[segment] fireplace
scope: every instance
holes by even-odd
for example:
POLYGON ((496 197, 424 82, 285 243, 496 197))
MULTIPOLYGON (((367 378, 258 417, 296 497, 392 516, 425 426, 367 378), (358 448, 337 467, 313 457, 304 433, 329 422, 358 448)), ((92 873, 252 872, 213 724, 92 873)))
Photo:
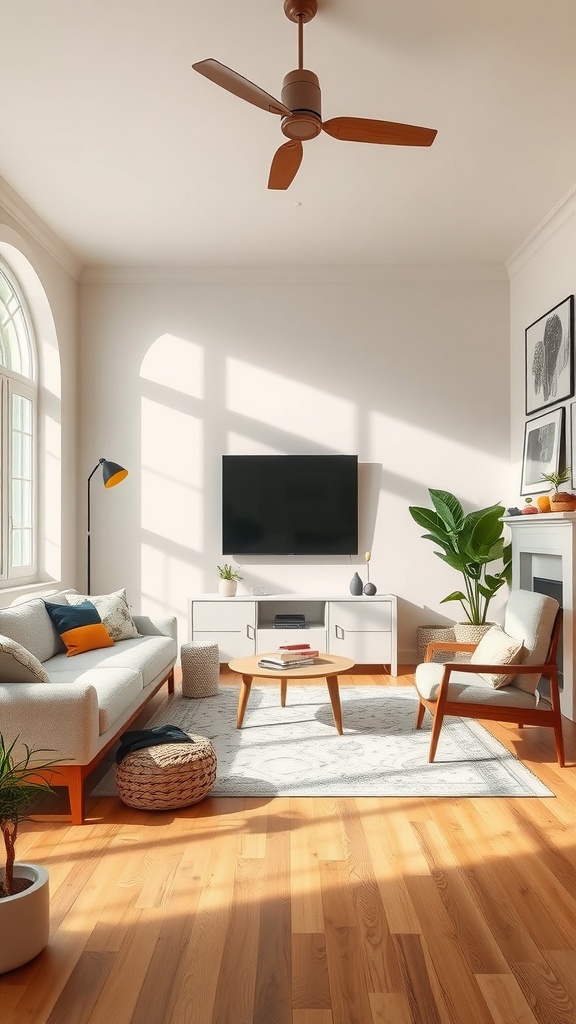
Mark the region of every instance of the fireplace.
POLYGON ((576 596, 576 513, 547 513, 512 517, 505 520, 511 532, 512 552, 512 587, 538 591, 556 597, 563 609, 563 628, 561 642, 559 646, 559 664, 563 672, 561 687, 561 709, 563 716, 576 721, 576 696, 574 682, 575 643, 574 608, 576 596))

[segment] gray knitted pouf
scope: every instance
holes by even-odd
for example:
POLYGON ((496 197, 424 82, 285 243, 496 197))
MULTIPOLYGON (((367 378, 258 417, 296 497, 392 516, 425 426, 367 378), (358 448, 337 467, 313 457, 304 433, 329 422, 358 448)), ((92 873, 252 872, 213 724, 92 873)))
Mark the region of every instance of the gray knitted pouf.
POLYGON ((181 645, 182 687, 183 696, 191 698, 200 698, 218 695, 219 689, 219 649, 218 644, 210 642, 195 642, 181 645))

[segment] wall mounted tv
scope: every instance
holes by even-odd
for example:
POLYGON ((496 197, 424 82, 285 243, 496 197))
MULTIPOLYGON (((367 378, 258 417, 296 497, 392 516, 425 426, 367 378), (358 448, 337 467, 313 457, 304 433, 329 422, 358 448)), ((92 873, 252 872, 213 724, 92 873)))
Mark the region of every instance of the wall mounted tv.
POLYGON ((236 555, 349 555, 358 553, 358 457, 350 455, 286 455, 258 456, 223 455, 222 460, 222 553, 236 555))

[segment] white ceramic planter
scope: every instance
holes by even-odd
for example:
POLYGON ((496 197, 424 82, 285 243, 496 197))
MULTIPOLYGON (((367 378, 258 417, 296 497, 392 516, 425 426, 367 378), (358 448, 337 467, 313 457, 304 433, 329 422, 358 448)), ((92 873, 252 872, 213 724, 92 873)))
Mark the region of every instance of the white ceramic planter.
POLYGON ((49 891, 49 877, 47 872, 42 866, 26 863, 15 863, 14 876, 30 878, 34 883, 21 893, 0 899, 0 935, 2 939, 0 946, 0 974, 13 970, 27 963, 40 953, 48 943, 50 934, 49 891))
POLYGON ((233 597, 236 595, 237 587, 237 581, 233 580, 220 579, 219 584, 219 592, 221 596, 228 597, 233 597))

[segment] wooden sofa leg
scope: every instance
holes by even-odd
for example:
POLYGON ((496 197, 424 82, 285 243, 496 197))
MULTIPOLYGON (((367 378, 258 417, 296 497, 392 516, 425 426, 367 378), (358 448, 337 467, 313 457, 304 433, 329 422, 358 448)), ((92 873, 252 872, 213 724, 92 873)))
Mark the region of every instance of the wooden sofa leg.
POLYGON ((419 702, 417 713, 416 722, 416 729, 420 729, 423 721, 424 715, 426 710, 426 706, 421 702, 419 702))
POLYGON ((170 694, 174 693, 175 685, 174 672, 173 668, 167 677, 168 689, 168 693, 170 694))
POLYGON ((84 784, 84 778, 81 766, 68 766, 67 773, 68 778, 67 782, 71 814, 72 824, 79 825, 84 823, 85 815, 84 784))
POLYGON ((429 757, 428 759, 431 764, 434 761, 444 716, 443 711, 437 706, 433 719, 429 752, 429 757))

